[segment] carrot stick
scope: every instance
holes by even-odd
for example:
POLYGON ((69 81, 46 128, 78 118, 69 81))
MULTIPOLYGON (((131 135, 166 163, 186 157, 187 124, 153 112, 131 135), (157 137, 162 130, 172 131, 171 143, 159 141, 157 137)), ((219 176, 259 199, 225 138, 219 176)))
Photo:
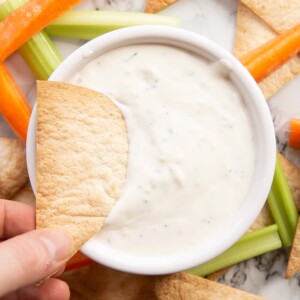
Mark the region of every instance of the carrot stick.
POLYGON ((290 128, 289 139, 289 143, 288 141, 289 146, 299 149, 300 149, 300 119, 292 119, 290 122, 290 128))
POLYGON ((6 120, 15 132, 24 143, 26 140, 27 130, 30 118, 31 110, 24 96, 21 91, 16 84, 5 65, 2 63, 0 63, 0 111, 3 115, 6 120))
POLYGON ((285 63, 288 59, 297 54, 300 50, 300 24, 299 24, 274 38, 260 47, 241 57, 240 60, 248 70, 257 82, 261 81, 265 77, 285 63))
POLYGON ((94 263, 93 261, 82 254, 83 253, 78 252, 67 262, 66 266, 65 271, 66 272, 83 267, 91 264, 94 263))
POLYGON ((3 20, 0 24, 0 62, 4 61, 7 57, 11 54, 28 40, 35 34, 41 30, 55 19, 80 1, 81 0, 28 0, 28 1, 3 20))

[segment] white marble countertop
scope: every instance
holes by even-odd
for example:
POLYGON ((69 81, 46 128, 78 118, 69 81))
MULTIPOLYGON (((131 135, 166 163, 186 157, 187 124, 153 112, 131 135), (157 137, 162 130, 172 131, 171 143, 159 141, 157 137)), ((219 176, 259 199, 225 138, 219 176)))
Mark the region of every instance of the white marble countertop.
MULTIPOLYGON (((283 299, 290 300, 300 299, 300 276, 287 280, 283 279, 283 275, 287 261, 286 250, 272 252, 239 264, 231 268, 220 280, 220 282, 263 296, 267 299, 272 300, 283 299)), ((237 0, 180 0, 160 13, 163 14, 178 16, 181 22, 181 27, 203 35, 213 40, 229 50, 231 50, 233 44, 236 14, 237 4, 237 0)), ((287 156, 300 167, 300 154, 286 146, 286 133, 288 122, 291 116, 296 116, 300 117, 300 100, 299 91, 300 75, 281 90, 268 102, 273 116, 276 132, 277 133, 279 150, 283 150, 287 156)), ((7 63, 11 71, 27 97, 33 102, 35 92, 34 89, 34 77, 26 65, 22 60, 18 54, 13 54, 7 63)), ((83 2, 79 7, 85 9, 96 9, 134 11, 143 11, 145 0, 89 0, 83 2)), ((55 39, 55 43, 64 57, 65 57, 83 43, 77 40, 55 39)), ((0 136, 13 136, 12 132, 0 116, 0 136)))

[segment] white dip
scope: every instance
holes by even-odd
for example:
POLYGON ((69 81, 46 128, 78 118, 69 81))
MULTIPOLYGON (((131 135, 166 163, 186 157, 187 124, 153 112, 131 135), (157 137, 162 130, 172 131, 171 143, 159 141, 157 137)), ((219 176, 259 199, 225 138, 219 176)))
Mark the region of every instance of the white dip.
POLYGON ((103 55, 86 65, 70 82, 101 91, 117 101, 125 117, 129 138, 129 157, 127 178, 120 198, 108 217, 104 227, 96 238, 111 247, 133 255, 151 256, 176 254, 194 246, 205 242, 228 222, 231 216, 236 213, 247 193, 252 179, 255 155, 253 131, 242 97, 228 77, 230 65, 227 61, 209 62, 205 59, 180 49, 162 45, 134 45, 120 48, 103 55))

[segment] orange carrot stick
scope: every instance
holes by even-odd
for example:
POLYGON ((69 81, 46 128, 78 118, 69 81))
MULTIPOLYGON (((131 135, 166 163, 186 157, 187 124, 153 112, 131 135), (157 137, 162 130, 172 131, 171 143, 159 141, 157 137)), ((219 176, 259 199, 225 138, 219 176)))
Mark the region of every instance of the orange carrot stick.
POLYGON ((289 139, 289 143, 288 141, 289 146, 299 149, 300 149, 300 119, 292 119, 290 122, 290 128, 289 139))
POLYGON ((27 130, 30 118, 31 110, 24 96, 21 91, 16 84, 5 65, 2 63, 0 63, 0 111, 3 115, 6 120, 15 132, 24 143, 26 140, 27 130))
POLYGON ((240 60, 252 75, 257 82, 261 81, 265 77, 282 65, 290 58, 295 55, 300 51, 300 24, 279 35, 273 39, 256 49, 241 57, 240 60))
POLYGON ((81 0, 28 0, 24 5, 20 7, 4 19, 0 24, 0 62, 4 61, 6 58, 22 45, 35 34, 41 30, 55 19, 80 1, 81 0))
POLYGON ((91 264, 94 263, 93 261, 82 254, 83 253, 78 252, 67 262, 66 266, 65 271, 66 272, 86 266, 91 264))

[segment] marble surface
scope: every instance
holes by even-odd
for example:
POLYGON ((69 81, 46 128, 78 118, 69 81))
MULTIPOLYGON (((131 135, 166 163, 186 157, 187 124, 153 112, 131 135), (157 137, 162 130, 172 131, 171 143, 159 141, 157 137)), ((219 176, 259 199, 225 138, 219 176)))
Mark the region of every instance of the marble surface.
MULTIPOLYGON (((287 250, 281 250, 272 252, 239 264, 233 267, 218 281, 262 296, 269 300, 285 299, 290 300, 300 299, 300 276, 287 280, 283 278, 287 261, 287 250)), ((180 27, 196 32, 210 38, 229 50, 232 49, 236 16, 237 0, 180 0, 160 13, 178 16, 181 21, 180 27)), ((272 98, 269 102, 269 106, 273 116, 276 131, 278 139, 278 149, 282 151, 294 162, 300 167, 300 154, 296 151, 288 148, 286 144, 288 128, 288 121, 291 117, 296 116, 300 117, 300 101, 299 90, 300 78, 299 76, 276 94, 272 98)), ((21 87, 27 97, 31 100, 32 105, 35 97, 34 77, 31 72, 18 54, 14 54, 8 59, 7 64, 13 75, 21 87)), ((145 3, 145 0, 89 0, 82 3, 78 8, 83 9, 96 9, 134 11, 142 11, 145 3)), ((64 57, 68 55, 84 42, 83 41, 64 39, 55 39, 55 43, 64 57)), ((0 116, 0 136, 13 136, 12 132, 0 116)))

